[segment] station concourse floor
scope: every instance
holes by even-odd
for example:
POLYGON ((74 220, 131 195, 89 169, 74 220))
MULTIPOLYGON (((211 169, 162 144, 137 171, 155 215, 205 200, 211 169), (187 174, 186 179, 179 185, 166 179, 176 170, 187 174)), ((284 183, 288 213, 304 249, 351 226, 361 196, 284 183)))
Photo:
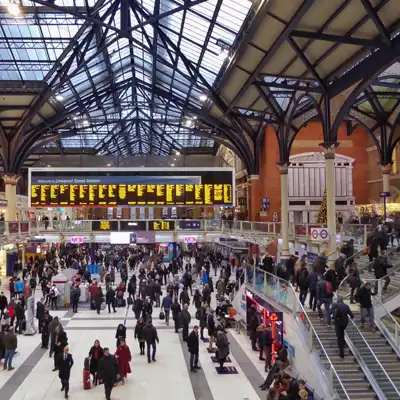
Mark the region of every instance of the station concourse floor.
MULTIPOLYGON (((262 392, 258 387, 265 378, 263 362, 258 360, 258 353, 252 352, 250 342, 243 334, 237 334, 234 329, 230 329, 228 335, 230 343, 230 362, 225 365, 236 374, 219 375, 215 368, 218 364, 213 362, 207 350, 208 344, 200 341, 199 363, 202 369, 195 373, 189 372, 189 356, 186 343, 182 341, 182 335, 174 332, 172 317, 169 328, 158 316, 161 309, 153 307, 153 325, 157 328, 160 342, 157 346, 156 362, 148 364, 146 356, 140 356, 138 343, 134 339, 134 328, 136 323, 132 310, 128 311, 126 323, 127 329, 127 343, 131 350, 132 356, 131 367, 132 371, 124 385, 114 388, 111 396, 113 400, 139 399, 170 400, 257 400, 266 398, 266 392, 262 392)), ((50 311, 51 315, 59 317, 67 333, 70 351, 75 361, 71 371, 69 399, 74 400, 96 400, 105 398, 103 384, 84 391, 82 375, 84 360, 95 340, 99 340, 102 347, 109 347, 111 352, 115 351, 116 342, 115 333, 118 323, 124 323, 126 308, 121 308, 109 315, 108 310, 102 310, 99 316, 96 311, 84 310, 74 314, 69 310, 50 311)), ((41 348, 41 335, 37 334, 33 336, 18 335, 18 350, 20 355, 13 360, 14 371, 0 371, 0 400, 51 400, 64 398, 57 372, 53 372, 53 358, 49 358, 48 352, 41 348)), ((191 327, 197 324, 194 305, 189 307, 192 317, 191 327)), ((35 297, 39 300, 42 292, 38 290, 35 297)), ((206 329, 203 336, 208 337, 206 329)))

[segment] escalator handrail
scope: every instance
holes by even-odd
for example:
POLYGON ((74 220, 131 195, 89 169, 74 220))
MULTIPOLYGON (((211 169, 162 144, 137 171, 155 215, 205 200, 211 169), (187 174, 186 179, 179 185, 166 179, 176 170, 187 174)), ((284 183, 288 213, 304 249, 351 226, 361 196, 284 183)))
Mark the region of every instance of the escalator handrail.
MULTIPOLYGON (((275 279, 279 279, 282 282, 286 284, 288 288, 292 291, 295 298, 297 302, 297 307, 299 307, 302 313, 303 313, 309 324, 310 328, 313 332, 326 358, 329 363, 333 373, 336 377, 343 391, 346 396, 346 399, 351 400, 344 386, 342 381, 339 376, 320 339, 308 315, 296 294, 295 290, 290 282, 278 277, 278 276, 271 274, 256 267, 253 267, 255 272, 257 270, 275 279)), ((255 279, 255 273, 254 274, 253 279, 255 279)))
MULTIPOLYGON (((355 323, 351 318, 350 321, 358 332, 361 337, 375 360, 379 366, 390 383, 393 387, 395 391, 399 396, 400 399, 400 392, 390 377, 387 373, 385 369, 370 346, 362 333, 355 323)), ((365 361, 364 361, 362 356, 360 354, 360 357, 365 364, 368 369, 369 371, 369 369, 365 361)), ((375 379, 374 375, 371 372, 371 376, 375 379)), ((357 350, 355 343, 354 346, 357 350)), ((347 332, 345 336, 348 336, 347 332)), ((353 343, 351 340, 349 342, 353 343)))
POLYGON ((400 335, 400 325, 398 322, 388 310, 385 306, 382 301, 379 303, 379 307, 381 307, 386 311, 386 315, 382 317, 378 320, 378 326, 385 337, 389 342, 394 342, 390 344, 392 345, 391 346, 398 356, 399 358, 400 356, 400 349, 396 342, 397 341, 392 339, 391 334, 387 333, 388 329, 382 321, 383 318, 387 315, 388 315, 397 328, 397 329, 400 335), (380 325, 382 325, 380 324, 384 325, 381 330, 380 325))

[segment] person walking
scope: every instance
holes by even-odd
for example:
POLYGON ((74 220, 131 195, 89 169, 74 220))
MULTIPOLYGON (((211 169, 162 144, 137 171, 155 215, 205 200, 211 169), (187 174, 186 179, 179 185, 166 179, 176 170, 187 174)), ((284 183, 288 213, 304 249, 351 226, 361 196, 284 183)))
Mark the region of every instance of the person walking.
POLYGON ((71 293, 70 298, 71 296, 72 311, 73 313, 77 313, 78 311, 78 305, 81 294, 81 290, 79 286, 80 285, 76 283, 71 290, 71 293))
POLYGON ((116 331, 115 337, 117 340, 116 346, 117 348, 120 344, 120 342, 123 338, 124 341, 126 338, 126 328, 123 324, 119 324, 116 331))
POLYGON ((188 350, 190 354, 190 371, 193 372, 197 372, 198 369, 202 369, 198 366, 199 356, 199 335, 198 333, 199 327, 196 325, 188 336, 187 343, 188 346, 188 350))
POLYGON ((72 355, 69 353, 69 349, 67 345, 63 350, 63 353, 60 357, 58 364, 59 373, 59 377, 61 381, 62 386, 61 391, 64 391, 65 395, 65 399, 68 399, 69 387, 70 372, 72 367, 74 363, 72 355))
POLYGON ((199 310, 201 306, 202 302, 202 296, 199 290, 200 289, 196 289, 193 297, 193 301, 197 311, 198 310, 199 310))
POLYGON ((55 340, 55 333, 56 327, 61 326, 58 316, 55 316, 49 324, 49 329, 50 343, 50 347, 49 356, 50 358, 53 356, 55 345, 54 346, 55 340))
POLYGON ((0 295, 0 321, 3 317, 3 315, 5 315, 7 311, 8 303, 7 297, 4 294, 4 292, 1 292, 0 295))
POLYGON ((191 321, 191 316, 188 310, 188 303, 184 304, 182 312, 180 314, 180 322, 183 329, 182 328, 183 341, 185 341, 186 342, 188 337, 189 331, 189 325, 191 321))
POLYGON ((375 330, 374 317, 374 311, 372 303, 372 296, 374 296, 377 294, 372 292, 371 283, 366 281, 365 285, 360 288, 355 295, 355 301, 360 303, 361 321, 361 328, 364 328, 366 317, 368 317, 369 321, 369 326, 371 330, 375 330))
POLYGON ((200 307, 200 309, 196 312, 198 312, 200 328, 200 339, 204 341, 204 329, 207 325, 207 313, 206 309, 207 305, 204 305, 200 307))
POLYGON ((100 314, 101 306, 101 305, 103 301, 103 294, 102 290, 100 286, 99 285, 95 294, 94 300, 96 311, 98 315, 100 314))
POLYGON ((103 356, 103 349, 100 345, 100 344, 99 340, 95 340, 94 344, 91 348, 89 352, 89 358, 90 362, 89 367, 90 373, 93 377, 93 385, 97 386, 97 373, 100 361, 103 356))
POLYGON ((42 343, 42 348, 47 349, 49 348, 49 344, 50 334, 49 328, 50 324, 53 319, 53 318, 49 313, 47 310, 44 313, 44 317, 41 326, 41 331, 42 337, 41 335, 42 343))
POLYGON ((165 317, 166 325, 169 326, 169 322, 170 312, 172 304, 172 299, 168 292, 167 295, 163 298, 161 306, 165 314, 165 317))
POLYGON ((140 355, 144 355, 145 353, 145 341, 144 334, 143 330, 145 326, 144 321, 142 318, 139 318, 136 325, 134 334, 134 338, 138 340, 139 344, 140 351, 140 355))
POLYGON ((104 387, 106 400, 111 400, 111 393, 115 383, 119 377, 118 361, 114 356, 109 353, 109 348, 105 347, 103 350, 104 355, 103 356, 99 363, 98 376, 100 380, 104 383, 104 387))
POLYGON ((59 292, 54 283, 49 292, 49 295, 51 303, 51 310, 58 310, 57 303, 59 292))
POLYGON ((321 321, 323 320, 322 305, 324 305, 326 313, 328 327, 332 326, 331 325, 331 315, 330 310, 332 301, 333 293, 333 289, 331 283, 325 280, 321 274, 318 275, 318 282, 316 287, 317 303, 318 314, 321 321))
MULTIPOLYGON (((272 346, 274 341, 273 339, 271 327, 270 325, 267 325, 265 330, 262 332, 260 342, 260 348, 264 349, 265 355, 265 372, 266 372, 271 368, 272 364, 271 365, 272 357, 272 346)), ((301 285, 300 287, 300 292, 301 290, 301 285)))
POLYGON ((143 329, 143 333, 145 341, 146 341, 147 349, 147 353, 148 363, 151 363, 151 361, 156 362, 155 356, 156 354, 156 342, 159 343, 159 340, 156 328, 152 325, 151 321, 147 321, 146 325, 143 329), (152 346, 152 354, 150 358, 150 349, 152 346))
POLYGON ((316 310, 317 302, 316 292, 316 288, 318 280, 318 273, 316 272, 312 272, 312 273, 308 275, 308 281, 309 295, 310 293, 309 300, 309 308, 313 310, 314 311, 316 310))
POLYGON ((13 329, 9 327, 9 328, 5 330, 5 333, 3 339, 3 343, 5 350, 5 355, 4 359, 3 370, 6 370, 11 371, 15 369, 12 365, 12 360, 15 354, 16 350, 18 346, 18 341, 16 336, 13 331, 13 329))
POLYGON ((224 364, 229 354, 229 343, 228 339, 226 335, 223 331, 219 330, 217 334, 216 342, 217 350, 216 356, 219 362, 220 366, 220 371, 221 373, 224 369, 224 364))
POLYGON ((54 350, 54 367, 53 371, 55 371, 59 369, 59 361, 64 349, 68 344, 68 339, 66 333, 62 328, 61 326, 57 326, 55 329, 54 350))
POLYGON ((115 307, 116 301, 115 296, 115 292, 112 288, 111 286, 108 286, 106 293, 106 303, 108 307, 108 312, 111 313, 111 308, 113 308, 114 313, 117 312, 115 307))
POLYGON ((44 318, 45 313, 45 309, 44 304, 40 301, 38 301, 36 305, 36 317, 38 321, 38 326, 39 334, 43 333, 42 332, 42 326, 44 318))
POLYGON ((143 310, 143 301, 139 294, 138 294, 133 302, 133 304, 132 309, 135 315, 136 320, 139 320, 143 310))
POLYGON ((171 309, 174 322, 175 333, 178 333, 180 326, 180 321, 181 307, 176 297, 175 298, 173 304, 171 305, 171 309))
POLYGON ((343 303, 343 296, 337 296, 337 302, 332 306, 331 313, 333 317, 335 325, 335 330, 339 352, 340 357, 344 359, 345 335, 345 330, 348 324, 348 316, 353 320, 354 316, 348 305, 343 303))
POLYGON ((125 340, 123 339, 122 339, 114 355, 117 358, 119 367, 119 371, 122 378, 122 383, 124 383, 124 380, 131 371, 130 364, 129 364, 132 358, 131 355, 130 349, 126 344, 125 340))

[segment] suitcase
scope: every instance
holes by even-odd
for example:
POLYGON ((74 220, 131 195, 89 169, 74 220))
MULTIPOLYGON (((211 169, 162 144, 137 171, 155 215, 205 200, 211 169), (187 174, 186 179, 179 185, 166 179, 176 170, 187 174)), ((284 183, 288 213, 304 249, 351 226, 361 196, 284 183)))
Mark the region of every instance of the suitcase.
POLYGON ((126 307, 126 301, 123 297, 121 300, 121 307, 126 307))
POLYGON ((91 378, 90 371, 85 369, 83 371, 83 386, 84 390, 87 390, 91 389, 91 378))
POLYGON ((128 297, 127 302, 128 305, 132 305, 133 303, 133 298, 132 297, 128 297))

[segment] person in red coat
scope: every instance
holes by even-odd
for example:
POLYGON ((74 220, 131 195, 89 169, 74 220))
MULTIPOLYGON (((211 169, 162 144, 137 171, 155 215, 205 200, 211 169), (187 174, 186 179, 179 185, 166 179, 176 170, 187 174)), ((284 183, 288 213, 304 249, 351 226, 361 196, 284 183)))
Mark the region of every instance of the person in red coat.
POLYGON ((117 349, 115 353, 115 357, 116 357, 118 361, 120 374, 123 379, 127 377, 127 374, 131 373, 130 363, 131 359, 131 354, 130 349, 126 344, 125 340, 121 338, 120 344, 117 349))

